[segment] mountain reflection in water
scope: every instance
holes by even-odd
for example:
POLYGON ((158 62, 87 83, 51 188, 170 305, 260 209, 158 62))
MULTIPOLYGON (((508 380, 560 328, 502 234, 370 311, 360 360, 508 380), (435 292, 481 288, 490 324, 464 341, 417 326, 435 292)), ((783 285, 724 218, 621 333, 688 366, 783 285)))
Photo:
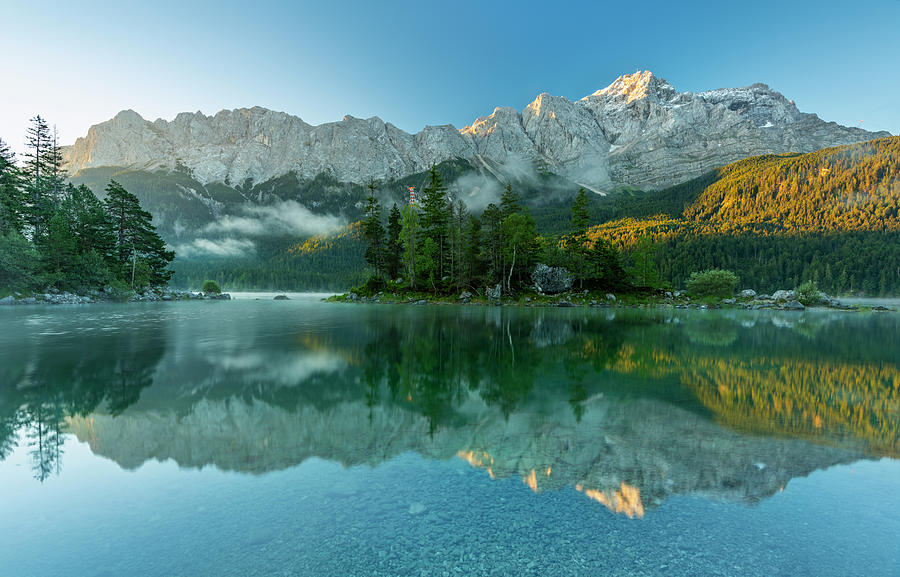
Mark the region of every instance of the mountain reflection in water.
POLYGON ((792 479, 822 468, 866 458, 898 457, 900 374, 891 340, 900 327, 897 316, 740 314, 713 311, 681 314, 637 311, 469 308, 340 307, 311 303, 280 309, 237 302, 217 315, 198 314, 186 320, 152 314, 134 315, 110 326, 103 315, 51 319, 55 330, 36 331, 25 315, 11 319, 25 337, 3 337, 0 371, 0 460, 19 443, 27 444, 35 477, 42 481, 62 470, 61 436, 67 432, 128 470, 152 459, 174 459, 181 467, 213 467, 256 474, 291 467, 313 456, 344 463, 376 465, 410 450, 432 459, 461 458, 493 478, 519 477, 536 493, 570 486, 615 512, 639 518, 673 494, 692 494, 753 504, 775 493, 792 479))

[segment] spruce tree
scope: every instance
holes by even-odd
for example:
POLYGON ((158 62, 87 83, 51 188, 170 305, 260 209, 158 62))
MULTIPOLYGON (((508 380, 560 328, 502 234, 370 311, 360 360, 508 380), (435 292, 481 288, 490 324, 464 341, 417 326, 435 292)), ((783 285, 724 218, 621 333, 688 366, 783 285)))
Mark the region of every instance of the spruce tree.
POLYGON ((385 267, 387 275, 391 279, 397 279, 402 261, 402 244, 400 240, 400 233, 402 229, 401 218, 401 213, 396 203, 394 203, 389 214, 385 255, 385 267))
POLYGON ((23 232, 25 223, 24 219, 26 210, 27 199, 22 188, 21 174, 15 162, 15 155, 4 141, 0 138, 0 235, 23 232))
POLYGON ((31 119, 31 124, 26 131, 26 145, 24 174, 26 183, 25 187, 29 197, 26 209, 26 219, 32 230, 32 237, 36 242, 43 233, 47 223, 52 215, 52 202, 48 195, 50 179, 49 175, 53 172, 50 162, 51 139, 48 125, 41 116, 37 115, 31 119))
POLYGON ((368 187, 369 193, 365 210, 365 218, 363 224, 363 237, 367 244, 365 259, 368 265, 372 268, 373 276, 384 279, 384 228, 381 221, 381 206, 375 194, 375 183, 369 183, 368 187))
POLYGON ((406 205, 401 211, 401 230, 399 236, 400 241, 403 247, 403 265, 409 280, 408 285, 412 288, 416 288, 417 282, 417 252, 419 243, 420 229, 420 222, 418 210, 413 205, 406 205))
POLYGON ((580 188, 571 208, 571 227, 570 232, 564 239, 565 246, 570 255, 570 265, 579 283, 579 288, 583 287, 583 282, 587 271, 588 261, 587 233, 590 223, 590 214, 588 210, 589 201, 584 188, 580 188))
POLYGON ((489 203, 483 212, 481 221, 484 229, 483 242, 483 249, 484 259, 487 263, 487 281, 492 284, 497 283, 502 277, 503 273, 502 254, 503 250, 502 235, 502 216, 500 208, 495 203, 489 203))
POLYGON ((465 246, 463 256, 464 263, 463 284, 476 285, 480 284, 481 278, 483 274, 484 264, 483 266, 481 239, 481 221, 474 215, 469 214, 465 235, 465 246))
POLYGON ((423 189, 421 225, 422 237, 421 247, 433 247, 434 255, 429 264, 429 270, 423 272, 432 276, 443 277, 445 268, 445 260, 447 256, 448 210, 447 190, 439 173, 433 164, 430 170, 428 183, 423 189), (432 244, 425 244, 424 239, 430 239, 432 244))

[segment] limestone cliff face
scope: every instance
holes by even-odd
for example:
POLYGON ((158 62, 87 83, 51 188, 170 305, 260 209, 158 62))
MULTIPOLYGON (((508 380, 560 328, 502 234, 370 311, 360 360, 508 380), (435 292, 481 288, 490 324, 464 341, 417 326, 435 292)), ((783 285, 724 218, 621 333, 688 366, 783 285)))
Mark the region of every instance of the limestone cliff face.
POLYGON ((449 125, 427 127, 417 134, 409 134, 378 118, 358 119, 347 115, 342 121, 313 126, 294 116, 257 107, 220 112, 211 117, 198 113, 180 113, 173 121, 147 121, 130 109, 89 129, 88 134, 63 152, 70 174, 89 167, 126 166, 151 170, 184 167, 200 182, 223 182, 235 185, 251 180, 258 183, 292 172, 305 179, 330 170, 340 181, 360 183, 420 172, 441 161, 458 158, 491 163, 515 171, 522 163, 539 165, 599 192, 622 185, 656 189, 695 177, 708 170, 755 154, 810 151, 889 135, 824 122, 815 115, 801 113, 793 103, 763 84, 697 93, 683 93, 648 71, 622 76, 607 87, 577 101, 542 93, 521 112, 503 107, 459 130, 449 125))

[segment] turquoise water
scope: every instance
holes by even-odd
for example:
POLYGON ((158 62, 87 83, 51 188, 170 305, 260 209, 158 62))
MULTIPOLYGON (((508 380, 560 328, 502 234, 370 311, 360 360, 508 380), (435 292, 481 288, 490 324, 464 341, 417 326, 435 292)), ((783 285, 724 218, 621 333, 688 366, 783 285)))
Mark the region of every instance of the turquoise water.
POLYGON ((893 340, 900 331, 900 314, 876 314, 419 307, 331 305, 303 297, 288 301, 245 301, 0 309, 0 575, 900 575, 900 363, 893 340))

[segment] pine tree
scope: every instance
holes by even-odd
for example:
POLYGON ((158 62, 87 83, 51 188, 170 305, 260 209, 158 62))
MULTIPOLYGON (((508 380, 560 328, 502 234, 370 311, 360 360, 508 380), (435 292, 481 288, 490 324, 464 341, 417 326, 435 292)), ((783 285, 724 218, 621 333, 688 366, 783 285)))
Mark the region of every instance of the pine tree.
POLYGON ((507 291, 512 291, 513 272, 519 271, 519 279, 523 270, 528 270, 535 262, 539 247, 535 222, 527 211, 512 213, 503 220, 502 224, 504 244, 503 249, 505 260, 508 265, 508 272, 505 276, 505 280, 507 291))
POLYGON ((52 205, 54 210, 58 207, 61 200, 61 196, 65 187, 64 180, 65 182, 66 173, 62 166, 62 157, 60 148, 58 142, 58 133, 55 125, 54 125, 46 157, 47 183, 47 190, 52 200, 52 205))
POLYGON ((152 216, 141 208, 140 203, 136 196, 126 190, 117 181, 111 181, 106 188, 107 196, 105 203, 106 210, 112 221, 115 238, 115 255, 121 270, 125 272, 125 279, 130 278, 130 285, 134 288, 138 270, 138 263, 141 262, 141 270, 145 271, 147 283, 152 286, 166 285, 172 273, 166 268, 174 257, 174 252, 167 251, 164 242, 159 236, 151 222, 152 216))
POLYGON ((577 237, 582 237, 586 234, 590 224, 589 200, 584 188, 579 188, 578 194, 573 202, 571 209, 571 235, 577 237))
POLYGON ((489 203, 483 212, 481 221, 484 229, 483 242, 483 254, 488 267, 487 279, 490 284, 496 283, 502 279, 503 271, 502 254, 503 250, 502 221, 501 212, 497 204, 489 203))
POLYGON ((634 266, 630 272, 638 285, 642 287, 656 287, 659 281, 659 277, 654 258, 658 247, 654 244, 649 236, 643 235, 638 241, 632 254, 634 262, 634 266))
POLYGON ((583 283, 586 273, 588 248, 586 244, 586 237, 590 222, 590 214, 588 210, 589 201, 584 188, 580 188, 571 208, 571 227, 570 232, 564 239, 565 246, 570 255, 570 265, 579 283, 579 288, 583 287, 583 283))
POLYGON ((402 261, 402 254, 403 248, 400 239, 400 233, 402 228, 401 221, 401 213, 395 202, 392 207, 389 215, 387 231, 387 238, 385 256, 385 266, 387 274, 390 279, 397 279, 402 261))
POLYGON ((464 278, 463 282, 470 285, 478 285, 483 273, 483 262, 481 254, 482 249, 481 242, 481 221, 474 215, 469 215, 466 229, 465 240, 465 245, 463 257, 464 263, 464 278))
POLYGON ((368 265, 372 268, 373 276, 384 279, 384 236, 385 232, 381 220, 381 206, 375 195, 375 183, 368 183, 369 193, 365 210, 365 216, 363 224, 363 237, 367 244, 365 259, 368 265))
POLYGON ((420 232, 419 212, 413 205, 405 205, 401 211, 401 230, 399 236, 403 249, 403 265, 409 280, 408 285, 412 288, 416 288, 417 284, 417 254, 420 232))
POLYGON ((32 238, 36 240, 41 236, 52 214, 52 202, 48 195, 50 179, 49 175, 53 173, 49 153, 51 146, 51 139, 47 122, 38 115, 31 119, 31 126, 27 128, 26 139, 25 165, 24 172, 29 200, 26 210, 26 219, 32 230, 32 238))
POLYGON ((444 276, 448 245, 447 241, 448 231, 448 209, 447 190, 439 173, 433 164, 430 170, 428 183, 423 189, 421 228, 422 240, 421 247, 432 247, 423 241, 430 239, 433 245, 434 256, 427 263, 427 270, 423 270, 424 274, 440 278, 444 276))

